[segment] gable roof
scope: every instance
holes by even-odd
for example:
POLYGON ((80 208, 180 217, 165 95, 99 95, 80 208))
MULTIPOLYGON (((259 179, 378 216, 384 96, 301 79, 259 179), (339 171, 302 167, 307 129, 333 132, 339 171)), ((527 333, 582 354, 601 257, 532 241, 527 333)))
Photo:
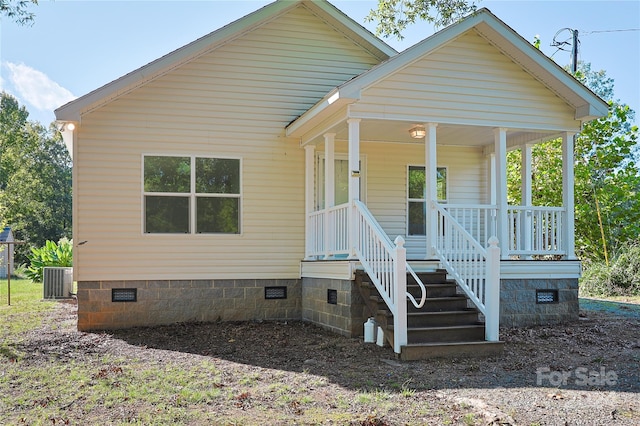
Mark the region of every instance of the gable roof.
POLYGON ((57 121, 80 121, 82 114, 97 108, 136 88, 141 86, 198 57, 209 52, 299 6, 304 6, 321 19, 382 61, 398 53, 395 50, 325 0, 276 0, 276 1, 182 47, 87 94, 56 109, 55 113, 57 121))
POLYGON ((401 70, 470 30, 474 29, 489 42, 567 103, 575 109, 575 120, 588 121, 608 114, 608 104, 563 69, 488 10, 483 8, 459 22, 440 31, 393 57, 338 87, 329 93, 319 102, 287 126, 287 136, 300 136, 311 127, 313 122, 331 115, 347 104, 355 102, 361 98, 361 92, 387 77, 401 70))

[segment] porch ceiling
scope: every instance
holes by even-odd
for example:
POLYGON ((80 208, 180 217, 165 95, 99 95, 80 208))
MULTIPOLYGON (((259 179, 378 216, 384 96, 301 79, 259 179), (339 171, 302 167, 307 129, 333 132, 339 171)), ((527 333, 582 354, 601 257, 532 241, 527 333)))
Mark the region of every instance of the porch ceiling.
MULTIPOLYGON (((365 142, 371 142, 417 144, 424 144, 424 139, 413 139, 409 134, 409 130, 419 124, 405 121, 375 120, 361 120, 360 125, 360 141, 365 142)), ((495 140, 494 127, 443 124, 439 124, 437 128, 437 144, 441 145, 486 147, 491 150, 495 140)), ((555 138, 561 135, 556 132, 527 131, 525 130, 509 129, 507 133, 507 143, 508 147, 520 146, 526 143, 534 143, 555 138)), ((326 130, 326 133, 336 133, 335 139, 345 141, 349 139, 347 122, 341 122, 326 130)), ((322 143, 324 138, 320 135, 310 143, 322 143)))

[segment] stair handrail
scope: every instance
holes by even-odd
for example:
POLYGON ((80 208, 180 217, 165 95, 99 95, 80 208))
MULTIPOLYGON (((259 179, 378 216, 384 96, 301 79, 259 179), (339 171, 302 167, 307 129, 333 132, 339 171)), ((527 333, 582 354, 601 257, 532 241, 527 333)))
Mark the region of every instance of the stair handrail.
MULTIPOLYGON (((404 245, 404 239, 399 236, 400 241, 396 237, 396 244, 392 243, 389 237, 363 202, 355 200, 354 205, 358 214, 358 237, 355 245, 356 252, 361 264, 376 286, 376 287, 391 310, 393 303, 392 298, 393 292, 393 288, 386 288, 376 269, 363 249, 363 233, 362 225, 366 224, 373 235, 392 259, 397 262, 395 251, 398 245, 404 245)), ((405 261, 404 268, 414 279, 422 291, 419 303, 410 292, 406 292, 406 296, 417 309, 423 307, 426 300, 426 289, 424 285, 408 262, 405 261)), ((383 272, 392 272, 392 269, 383 272)))
POLYGON ((436 255, 449 274, 454 278, 469 298, 485 316, 485 330, 488 341, 498 341, 499 313, 500 273, 498 240, 493 235, 489 240, 489 249, 485 249, 445 208, 436 202, 431 202, 438 215, 438 230, 435 251, 436 255))
MULTIPOLYGON (((353 211, 352 224, 355 228, 352 234, 352 246, 361 264, 386 304, 393 315, 393 346, 394 352, 400 354, 403 346, 407 345, 408 341, 407 312, 407 296, 416 307, 421 307, 426 299, 426 289, 420 280, 416 280, 423 291, 420 304, 406 290, 407 271, 412 271, 406 260, 406 251, 403 237, 397 236, 393 245, 388 236, 373 216, 364 203, 358 200, 353 200, 353 211)), ((414 272, 413 276, 417 278, 414 272)))

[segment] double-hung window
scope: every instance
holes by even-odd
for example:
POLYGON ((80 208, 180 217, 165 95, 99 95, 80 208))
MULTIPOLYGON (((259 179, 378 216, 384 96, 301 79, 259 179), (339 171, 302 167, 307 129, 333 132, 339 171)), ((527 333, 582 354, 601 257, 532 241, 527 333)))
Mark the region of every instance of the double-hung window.
POLYGON ((144 168, 143 181, 144 205, 144 233, 215 233, 240 234, 241 190, 241 159, 182 156, 164 156, 148 155, 143 157, 144 168))
MULTIPOLYGON (((425 219, 426 213, 425 190, 426 177, 425 174, 425 167, 417 166, 409 166, 408 171, 408 182, 407 186, 408 190, 408 235, 426 235, 426 223, 425 219)), ((440 202, 446 202, 447 198, 447 169, 444 167, 437 167, 437 181, 436 185, 437 191, 437 200, 440 202)))

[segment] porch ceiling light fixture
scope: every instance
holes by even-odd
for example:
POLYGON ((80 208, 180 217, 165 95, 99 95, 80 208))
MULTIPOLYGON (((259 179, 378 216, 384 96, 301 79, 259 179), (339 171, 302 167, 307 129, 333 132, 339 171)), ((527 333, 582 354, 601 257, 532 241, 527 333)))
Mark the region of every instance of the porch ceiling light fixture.
POLYGON ((409 133, 412 138, 416 139, 420 139, 425 137, 426 136, 426 132, 425 127, 421 125, 417 125, 409 130, 409 133))

